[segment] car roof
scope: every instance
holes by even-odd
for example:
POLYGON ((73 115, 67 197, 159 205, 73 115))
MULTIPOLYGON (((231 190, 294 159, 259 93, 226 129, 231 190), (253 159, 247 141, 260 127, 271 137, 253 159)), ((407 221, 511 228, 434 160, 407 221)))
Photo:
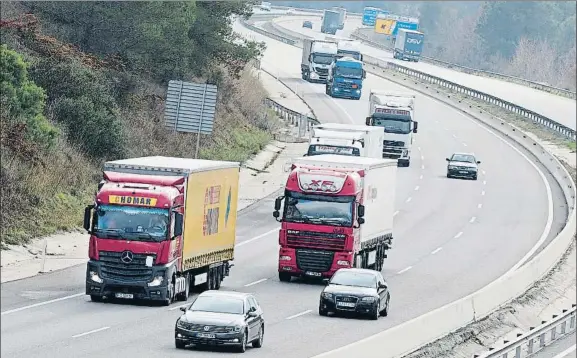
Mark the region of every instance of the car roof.
POLYGON ((375 271, 370 269, 354 268, 342 268, 337 271, 338 272, 344 272, 361 273, 370 274, 376 277, 378 273, 375 271))
POLYGON ((466 155, 475 156, 475 154, 473 153, 457 152, 456 152, 451 155, 466 155))
POLYGON ((252 295, 250 293, 231 291, 222 291, 210 290, 202 293, 197 297, 201 297, 207 296, 212 297, 223 297, 236 298, 243 299, 252 295))

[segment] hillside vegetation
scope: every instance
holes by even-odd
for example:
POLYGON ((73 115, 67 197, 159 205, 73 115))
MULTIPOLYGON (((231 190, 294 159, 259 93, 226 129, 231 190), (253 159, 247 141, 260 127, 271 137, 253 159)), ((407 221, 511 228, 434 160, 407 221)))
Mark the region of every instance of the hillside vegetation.
MULTIPOLYGON (((364 7, 369 6, 379 7, 394 14, 420 18, 420 28, 426 35, 424 55, 469 67, 502 73, 573 90, 576 86, 576 7, 574 1, 388 1, 329 1, 317 2, 295 1, 277 1, 275 5, 309 8, 329 8, 333 6, 342 6, 353 12, 362 12, 364 7)), ((383 40, 384 35, 375 35, 377 39, 383 40)))
POLYGON ((200 158, 244 161, 264 147, 280 122, 268 114, 262 103, 266 93, 248 69, 250 62, 261 55, 264 45, 236 38, 232 32, 231 17, 250 15, 252 6, 249 2, 3 2, 2 7, 0 70, 1 170, 2 205, 0 213, 2 243, 20 243, 35 237, 80 226, 84 207, 90 201, 101 175, 99 168, 103 161, 127 157, 157 155, 194 157, 195 134, 174 134, 163 126, 164 95, 168 81, 175 79, 217 84, 219 91, 217 110, 213 135, 201 137, 200 158))

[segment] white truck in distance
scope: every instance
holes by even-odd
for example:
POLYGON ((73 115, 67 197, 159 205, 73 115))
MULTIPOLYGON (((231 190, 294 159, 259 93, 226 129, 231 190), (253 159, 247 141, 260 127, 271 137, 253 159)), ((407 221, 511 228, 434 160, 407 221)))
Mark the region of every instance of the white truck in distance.
POLYGON ((415 119, 415 95, 405 93, 376 91, 372 90, 369 97, 369 117, 366 118, 366 126, 383 127, 385 138, 383 144, 383 158, 398 159, 398 165, 406 167, 410 165, 411 152, 413 141, 413 134, 417 133, 418 123, 415 119))
POLYGON ((329 123, 312 126, 311 134, 309 144, 308 156, 323 154, 332 154, 349 155, 374 158, 382 158, 384 134, 381 128, 377 127, 368 127, 364 125, 329 123))
POLYGON ((362 62, 363 58, 360 48, 360 42, 352 40, 347 40, 349 39, 343 40, 339 39, 337 43, 337 56, 344 57, 351 57, 362 62))
POLYGON ((303 39, 303 48, 301 64, 301 73, 302 79, 311 82, 315 82, 326 83, 330 66, 337 54, 337 44, 333 42, 309 39, 303 39))

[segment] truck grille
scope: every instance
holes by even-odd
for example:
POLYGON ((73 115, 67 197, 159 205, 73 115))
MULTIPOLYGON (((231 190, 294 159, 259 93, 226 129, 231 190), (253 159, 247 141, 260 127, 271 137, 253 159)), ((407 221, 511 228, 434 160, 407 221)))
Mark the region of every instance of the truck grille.
POLYGON ((320 75, 328 75, 328 69, 324 68, 315 67, 315 72, 316 72, 320 75))
POLYGON ((383 142, 383 146, 388 147, 386 146, 397 147, 404 147, 405 145, 405 143, 401 141, 397 141, 385 140, 383 142))
POLYGON ((337 86, 340 88, 345 89, 354 90, 359 89, 359 87, 360 86, 356 85, 357 87, 355 88, 353 88, 353 83, 351 83, 339 82, 337 86))
POLYGON ((296 259, 298 268, 303 271, 324 272, 329 271, 330 267, 331 268, 334 257, 334 252, 330 251, 322 251, 312 250, 296 249, 296 259))
POLYGON ((287 246, 295 248, 303 247, 317 249, 324 249, 328 250, 341 251, 345 249, 346 235, 342 234, 326 233, 303 231, 295 231, 287 230, 287 246))
POLYGON ((99 260, 101 264, 101 271, 102 277, 115 280, 128 282, 133 281, 150 279, 152 275, 152 268, 146 266, 146 256, 153 256, 153 265, 156 259, 156 255, 134 254, 132 256, 132 261, 128 263, 123 262, 121 259, 122 252, 99 251, 99 260))
POLYGON ((187 323, 181 323, 182 327, 187 330, 196 332, 211 333, 228 333, 229 331, 226 327, 222 326, 208 325, 199 324, 187 323), (205 329, 205 327, 208 327, 208 330, 205 329))

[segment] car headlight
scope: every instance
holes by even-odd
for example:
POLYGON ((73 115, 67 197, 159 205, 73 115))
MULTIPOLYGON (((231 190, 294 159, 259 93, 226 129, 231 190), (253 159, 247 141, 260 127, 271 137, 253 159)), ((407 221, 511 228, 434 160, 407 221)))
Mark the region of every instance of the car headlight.
POLYGON ((181 319, 180 318, 177 322, 177 326, 178 328, 182 328, 185 329, 188 322, 185 321, 181 319))
POLYGON ((225 328, 228 330, 226 331, 238 333, 242 331, 242 327, 240 326, 232 326, 225 328))
POLYGON ((149 288, 150 287, 154 287, 158 286, 163 282, 164 278, 163 276, 156 276, 152 281, 148 283, 149 288))
POLYGON ((468 168, 473 171, 477 171, 479 169, 475 167, 470 167, 472 168, 468 168))
POLYGON ((322 295, 323 298, 327 299, 331 299, 333 298, 333 294, 331 293, 323 292, 322 295))
POLYGON ((368 302, 375 302, 376 300, 376 298, 374 297, 365 297, 361 299, 363 300, 361 301, 368 302))
POLYGON ((457 168, 455 166, 451 165, 447 167, 449 168, 447 169, 454 170, 457 168))
POLYGON ((103 279, 99 277, 98 273, 95 271, 90 271, 89 274, 90 279, 95 282, 100 283, 104 282, 103 281, 103 279))

